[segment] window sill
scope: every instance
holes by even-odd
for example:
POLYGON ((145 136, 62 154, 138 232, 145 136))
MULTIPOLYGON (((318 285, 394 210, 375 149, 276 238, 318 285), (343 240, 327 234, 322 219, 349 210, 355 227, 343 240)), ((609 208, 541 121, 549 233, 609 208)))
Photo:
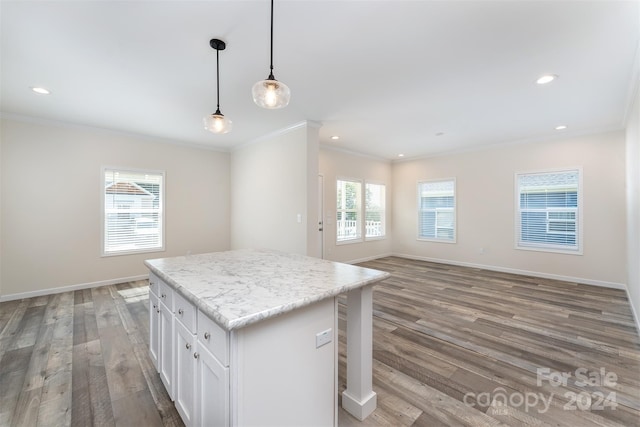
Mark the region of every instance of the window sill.
POLYGON ((442 243, 451 244, 455 244, 457 243, 455 239, 453 240, 436 239, 422 238, 419 237, 415 240, 425 242, 442 243))
POLYGON ((345 245, 357 243, 363 243, 363 239, 361 238, 357 238, 359 239, 353 239, 336 241, 336 245, 338 246, 341 245, 345 245))
POLYGON ((115 252, 109 253, 102 252, 101 257, 109 257, 129 255, 146 254, 150 253, 165 252, 165 248, 163 247, 161 248, 156 248, 136 250, 122 251, 115 252))
POLYGON ((555 253, 571 255, 575 255, 582 256, 583 252, 581 248, 577 249, 568 249, 553 247, 526 246, 516 245, 515 248, 517 250, 529 251, 540 252, 555 253))

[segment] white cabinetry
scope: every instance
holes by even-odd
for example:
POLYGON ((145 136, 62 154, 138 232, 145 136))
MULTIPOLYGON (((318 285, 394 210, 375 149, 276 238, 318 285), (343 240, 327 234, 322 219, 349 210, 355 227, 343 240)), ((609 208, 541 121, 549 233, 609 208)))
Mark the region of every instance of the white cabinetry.
POLYGON ((202 426, 229 426, 229 401, 230 397, 229 380, 229 334, 202 313, 198 312, 198 336, 197 341, 198 363, 196 376, 198 424, 202 426))
POLYGON ((175 405, 183 421, 187 427, 196 425, 195 412, 196 375, 197 363, 196 340, 194 334, 184 326, 181 322, 177 321, 175 331, 176 346, 175 359, 176 363, 175 378, 175 405))
POLYGON ((190 303, 176 292, 174 296, 175 318, 175 374, 174 378, 175 390, 175 405, 186 426, 225 426, 229 424, 229 369, 222 364, 228 365, 228 333, 202 314, 190 303))
POLYGON ((158 335, 159 339, 158 348, 158 371, 168 393, 172 400, 174 399, 174 383, 173 379, 174 373, 174 347, 173 343, 174 337, 173 293, 172 289, 162 281, 156 278, 159 283, 158 289, 159 297, 159 309, 160 309, 158 325, 158 335))
MULTIPOLYGON (((158 336, 158 344, 150 337, 150 352, 157 348, 160 375, 186 427, 199 426, 262 425, 298 426, 307 424, 322 425, 336 425, 337 348, 333 339, 320 345, 317 341, 318 332, 337 330, 335 299, 331 298, 304 308, 232 331, 226 331, 177 292, 172 290, 162 281, 155 278, 159 283, 157 334, 150 325, 150 333, 158 336)), ((155 309, 153 286, 150 290, 150 311, 155 309)))
POLYGON ((151 274, 150 279, 149 308, 149 327, 150 333, 149 342, 150 354, 153 365, 158 371, 159 339, 159 317, 160 313, 159 300, 157 293, 158 285, 157 279, 151 274))
POLYGON ((198 424, 201 426, 229 426, 229 368, 222 366, 218 360, 205 348, 199 346, 198 368, 196 378, 198 402, 198 424))

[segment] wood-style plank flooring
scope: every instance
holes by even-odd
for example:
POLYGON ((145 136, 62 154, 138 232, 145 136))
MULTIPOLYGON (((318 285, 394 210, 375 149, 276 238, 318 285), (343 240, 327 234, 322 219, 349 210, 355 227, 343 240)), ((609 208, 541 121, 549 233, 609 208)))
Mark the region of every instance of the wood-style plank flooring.
MULTIPOLYGON (((378 409, 361 424, 342 410, 340 417, 340 425, 387 426, 493 426, 497 425, 606 426, 640 426, 640 342, 625 291, 475 269, 389 257, 359 265, 391 272, 393 276, 374 288, 374 338, 373 349, 374 389, 378 394, 378 409), (571 375, 563 381, 562 373, 571 375)), ((344 390, 345 350, 340 346, 340 390, 344 390)), ((344 342, 344 310, 341 311, 340 339, 344 342)))
MULTIPOLYGON (((339 418, 341 426, 482 426, 486 425, 621 426, 640 426, 640 342, 624 291, 390 257, 361 264, 393 273, 390 278, 374 286, 374 389, 378 396, 378 409, 362 423, 340 409, 339 418), (580 384, 581 376, 583 372, 592 384, 580 384), (562 385, 562 372, 571 374, 562 385), (607 378, 596 377, 595 372, 609 374, 607 378)), ((0 426, 140 426, 183 425, 148 357, 148 282, 137 282, 0 303, 0 426)), ((339 389, 344 391, 345 363, 344 307, 341 303, 339 389)))

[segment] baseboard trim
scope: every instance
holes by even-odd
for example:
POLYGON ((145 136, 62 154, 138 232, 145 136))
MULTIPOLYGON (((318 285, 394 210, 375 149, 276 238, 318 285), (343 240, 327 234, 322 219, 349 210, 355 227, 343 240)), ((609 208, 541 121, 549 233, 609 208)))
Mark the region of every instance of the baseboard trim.
POLYGON ((54 294, 85 289, 134 281, 148 279, 148 274, 141 275, 107 280, 74 285, 27 292, 4 295, 0 296, 0 302, 3 302, 22 299, 54 294))
POLYGON ((387 253, 385 254, 381 254, 369 257, 362 258, 348 261, 335 261, 338 262, 342 262, 348 264, 355 264, 374 260, 382 258, 391 256, 395 256, 395 255, 391 253, 387 253))
POLYGON ((640 317, 639 317, 634 305, 632 301, 633 301, 629 292, 629 291, 628 287, 625 287, 627 298, 629 301, 631 309, 632 315, 634 319, 638 335, 640 336, 640 317))
POLYGON ((454 265, 508 273, 520 275, 544 278, 569 282, 589 285, 616 289, 625 290, 627 289, 625 284, 613 282, 602 281, 584 278, 552 274, 533 271, 516 269, 504 267, 456 261, 405 254, 395 253, 390 256, 396 256, 401 258, 426 261, 444 264, 454 265))

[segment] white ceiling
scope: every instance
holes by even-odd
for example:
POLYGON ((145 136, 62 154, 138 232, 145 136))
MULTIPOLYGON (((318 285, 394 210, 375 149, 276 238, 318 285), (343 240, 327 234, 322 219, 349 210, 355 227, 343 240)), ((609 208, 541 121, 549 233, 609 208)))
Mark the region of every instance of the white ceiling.
POLYGON ((408 158, 524 140, 557 137, 556 124, 567 124, 566 135, 622 128, 638 73, 638 45, 640 38, 640 10, 638 1, 384 1, 275 0, 274 75, 291 88, 292 101, 284 110, 265 110, 253 105, 250 89, 255 82, 267 77, 269 70, 269 1, 4 1, 0 3, 1 34, 1 75, 0 110, 3 114, 86 125, 227 150, 305 120, 321 122, 321 143, 394 160, 400 152, 408 158), (228 48, 220 53, 221 111, 234 122, 233 132, 221 136, 204 131, 201 118, 215 110, 215 52, 209 45, 210 38, 221 38, 228 48), (543 73, 558 74, 559 79, 543 88, 533 82, 543 73), (45 86, 53 93, 45 97, 29 91, 32 86, 45 86), (340 135, 339 141, 329 140, 330 135, 340 135))

